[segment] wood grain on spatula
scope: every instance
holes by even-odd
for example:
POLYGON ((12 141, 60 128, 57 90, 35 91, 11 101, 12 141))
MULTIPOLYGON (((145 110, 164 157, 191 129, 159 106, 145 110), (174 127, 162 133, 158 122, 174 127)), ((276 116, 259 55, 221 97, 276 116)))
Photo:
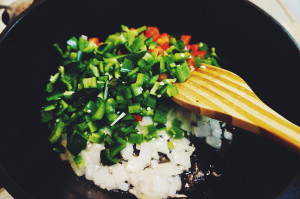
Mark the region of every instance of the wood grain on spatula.
POLYGON ((300 151, 300 127, 292 123, 277 113, 260 100, 243 79, 237 75, 231 72, 218 67, 215 67, 204 63, 200 68, 193 71, 189 79, 182 83, 176 83, 179 93, 171 99, 186 108, 197 113, 229 123, 235 126, 257 134, 263 134, 280 141, 297 150, 300 151))

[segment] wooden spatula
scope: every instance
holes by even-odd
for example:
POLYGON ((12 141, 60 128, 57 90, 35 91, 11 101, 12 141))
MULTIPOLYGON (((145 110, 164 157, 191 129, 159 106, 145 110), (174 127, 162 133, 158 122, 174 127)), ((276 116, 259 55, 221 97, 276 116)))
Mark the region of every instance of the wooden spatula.
POLYGON ((172 100, 184 107, 199 114, 220 120, 251 132, 268 136, 284 143, 300 152, 300 128, 277 113, 260 100, 243 79, 237 75, 229 71, 220 68, 205 64, 193 72, 189 79, 183 83, 176 83, 179 93, 172 100))

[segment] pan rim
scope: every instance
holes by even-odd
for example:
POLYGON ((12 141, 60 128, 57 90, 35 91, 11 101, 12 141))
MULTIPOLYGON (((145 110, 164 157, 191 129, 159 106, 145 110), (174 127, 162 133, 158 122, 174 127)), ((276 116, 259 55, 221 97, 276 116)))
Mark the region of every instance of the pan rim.
MULTIPOLYGON (((31 11, 37 8, 42 4, 47 2, 47 0, 35 0, 33 4, 25 11, 20 15, 13 20, 3 31, 0 35, 0 46, 9 34, 10 32, 14 30, 15 26, 16 26, 22 21, 24 17, 25 17, 32 12, 31 11)), ((284 32, 287 36, 291 44, 293 44, 298 50, 300 56, 300 45, 291 34, 287 30, 284 26, 282 26, 279 22, 266 12, 251 2, 249 1, 242 1, 261 13, 270 20, 277 26, 280 31, 284 32)), ((3 177, 2 181, 6 179, 7 180, 12 183, 10 185, 6 185, 10 183, 3 183, 4 185, 12 195, 19 196, 16 194, 17 190, 24 192, 24 196, 21 198, 32 198, 15 182, 7 172, 0 162, 0 176, 3 177)), ((292 182, 288 183, 287 187, 282 191, 280 195, 282 195, 293 182, 293 179, 292 182)), ((300 173, 300 168, 299 171, 300 173)))

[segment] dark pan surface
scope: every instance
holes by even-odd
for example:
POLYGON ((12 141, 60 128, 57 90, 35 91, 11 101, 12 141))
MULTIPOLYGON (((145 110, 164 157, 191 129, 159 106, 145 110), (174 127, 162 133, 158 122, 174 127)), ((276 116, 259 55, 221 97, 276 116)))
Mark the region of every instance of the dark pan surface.
MULTIPOLYGON (((149 1, 145 2, 137 1, 109 1, 89 0, 85 1, 69 0, 47 0, 26 14, 2 35, 0 46, 1 71, 0 76, 1 99, 0 162, 0 178, 2 182, 15 198, 57 198, 89 198, 114 199, 124 197, 116 194, 109 194, 76 177, 66 163, 60 161, 58 156, 52 151, 47 139, 48 134, 47 128, 40 123, 39 110, 43 103, 43 89, 49 77, 56 69, 59 63, 58 57, 52 46, 56 42, 62 43, 72 36, 86 35, 90 37, 97 36, 103 39, 109 34, 119 31, 122 24, 132 27, 146 25, 159 27, 161 31, 176 34, 192 34, 194 41, 204 41, 211 45, 216 47, 219 56, 223 58, 223 67, 233 71, 245 79, 260 98, 278 112, 293 122, 299 125, 300 99, 299 90, 300 80, 299 75, 300 57, 299 48, 276 22, 271 18, 251 4, 243 1, 223 1, 219 0, 201 1, 183 1, 179 4, 174 1, 149 1)), ((224 159, 224 181, 212 187, 212 191, 202 198, 275 198, 289 183, 299 170, 300 166, 300 160, 299 155, 280 145, 263 137, 241 131, 236 138, 231 149, 224 159)))

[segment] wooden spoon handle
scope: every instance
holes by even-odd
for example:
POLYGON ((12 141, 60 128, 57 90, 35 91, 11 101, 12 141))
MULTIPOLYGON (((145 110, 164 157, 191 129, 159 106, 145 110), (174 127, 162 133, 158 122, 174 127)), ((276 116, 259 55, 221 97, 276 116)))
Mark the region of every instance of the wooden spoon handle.
POLYGON ((300 128, 287 120, 269 107, 259 99, 243 79, 229 71, 208 65, 204 65, 204 67, 195 70, 187 81, 183 83, 177 83, 179 94, 171 99, 179 104, 199 114, 221 120, 254 133, 263 134, 279 140, 288 145, 298 149, 300 152, 300 128))

